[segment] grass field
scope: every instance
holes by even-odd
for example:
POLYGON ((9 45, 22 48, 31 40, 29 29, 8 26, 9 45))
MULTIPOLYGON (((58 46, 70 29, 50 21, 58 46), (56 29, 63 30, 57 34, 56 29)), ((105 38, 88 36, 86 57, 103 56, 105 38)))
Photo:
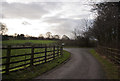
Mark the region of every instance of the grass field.
POLYGON ((62 63, 69 58, 70 58, 70 53, 66 51, 63 51, 63 55, 60 57, 50 62, 40 65, 32 67, 29 68, 22 71, 15 72, 10 74, 11 75, 5 75, 5 73, 2 77, 4 81, 4 79, 9 79, 9 81, 13 81, 14 78, 14 81, 19 81, 23 80, 24 81, 24 79, 32 79, 38 76, 39 76, 44 73, 54 68, 62 63))
MULTIPOLYGON (((56 41, 50 40, 8 40, 6 41, 2 41, 3 45, 11 45, 24 44, 28 43, 37 44, 47 44, 56 43, 56 41)), ((27 54, 30 54, 31 53, 31 49, 13 49, 15 50, 11 50, 11 56, 19 55, 26 54, 26 55, 26 56, 15 57, 10 59, 10 62, 20 61, 20 60, 30 59, 31 57, 31 55, 27 55, 27 54)), ((21 65, 27 63, 29 63, 31 61, 29 60, 28 61, 16 63, 14 64, 10 64, 10 68, 21 65)), ((45 50, 45 48, 35 48, 34 51, 35 53, 38 52, 44 52, 45 50)), ((7 51, 8 50, 2 50, 2 56, 0 56, 1 57, 6 57, 7 51)), ((46 53, 42 53, 40 54, 35 54, 34 57, 34 58, 44 56, 45 54, 46 53)), ((13 69, 11 69, 11 71, 17 69, 23 68, 28 66, 31 64, 21 67, 13 69)), ((6 63, 6 59, 2 59, 2 63, 6 63)), ((40 58, 38 59, 33 60, 36 61, 44 59, 45 58, 40 58)), ((54 50, 52 48, 48 48, 47 51, 54 50)), ((53 52, 48 52, 47 55, 51 54, 53 52)), ((5 69, 5 66, 4 66, 0 67, 0 68, 5 69)), ((4 74, 4 71, 3 72, 4 74)))
MULTIPOLYGON (((31 57, 31 55, 27 55, 28 54, 32 53, 31 52, 31 49, 13 49, 15 50, 11 50, 11 56, 22 55, 22 54, 26 54, 26 55, 17 57, 14 57, 10 59, 10 62, 14 62, 24 60, 32 58, 31 57)), ((18 63, 10 64, 10 68, 24 64, 29 63, 30 63, 30 60, 21 62, 18 63)), ((39 52, 44 52, 45 50, 45 48, 35 48, 34 51, 34 53, 39 52)), ((34 58, 38 57, 45 56, 45 53, 42 53, 38 54, 34 54, 34 58)), ((11 71, 23 68, 30 66, 30 64, 28 64, 28 65, 16 68, 9 70, 11 71)), ((6 55, 7 51, 6 50, 2 50, 2 57, 6 57, 6 55)), ((36 61, 44 59, 45 57, 41 58, 35 59, 33 60, 36 61)), ((52 51, 53 49, 54 48, 47 48, 47 51, 52 51)), ((6 63, 6 59, 2 59, 2 63, 6 63)), ((44 62, 42 61, 41 62, 37 62, 33 64, 38 64, 44 62)), ((54 53, 52 52, 47 52, 47 55, 54 53)), ((5 67, 3 64, 2 69, 5 69, 5 67)), ((55 49, 56 51, 57 49, 58 48, 55 49)), ((57 52, 58 51, 54 52, 57 53, 57 52)), ((49 58, 48 55, 47 58, 49 58)), ((4 70, 3 73, 5 72, 4 70)), ((51 60, 50 58, 49 60, 51 60)))
POLYGON ((7 41, 2 41, 2 44, 5 45, 9 45, 22 44, 28 43, 37 44, 46 44, 55 43, 57 41, 49 40, 5 40, 7 41))

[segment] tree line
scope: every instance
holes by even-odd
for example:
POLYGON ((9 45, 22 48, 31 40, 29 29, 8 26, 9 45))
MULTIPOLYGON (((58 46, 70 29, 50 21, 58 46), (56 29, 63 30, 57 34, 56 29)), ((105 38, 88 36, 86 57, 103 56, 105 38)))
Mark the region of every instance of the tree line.
POLYGON ((10 35, 1 35, 2 37, 3 42, 4 40, 70 40, 70 39, 67 35, 63 35, 61 39, 60 38, 60 36, 58 35, 53 35, 52 37, 48 37, 40 36, 39 37, 29 36, 27 34, 27 36, 23 34, 17 34, 16 36, 10 35))
POLYGON ((52 35, 52 33, 51 32, 47 32, 45 36, 42 35, 44 34, 40 34, 38 37, 21 34, 14 33, 16 34, 13 35, 9 35, 5 34, 8 30, 8 29, 4 23, 0 23, 0 36, 2 36, 2 40, 70 40, 70 39, 67 35, 63 35, 61 39, 60 36, 61 35, 52 35))
POLYGON ((97 40, 98 45, 105 46, 109 47, 120 48, 120 42, 119 44, 120 38, 120 2, 102 2, 104 3, 94 4, 94 8, 91 10, 98 13, 96 14, 97 16, 95 20, 94 21, 92 26, 88 27, 88 29, 85 33, 89 38, 93 38, 97 40))

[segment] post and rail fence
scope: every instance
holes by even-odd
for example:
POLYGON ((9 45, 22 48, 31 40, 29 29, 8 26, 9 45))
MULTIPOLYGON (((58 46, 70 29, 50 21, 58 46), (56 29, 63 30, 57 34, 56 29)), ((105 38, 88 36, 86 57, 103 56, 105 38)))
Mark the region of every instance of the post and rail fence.
POLYGON ((16 71, 22 70, 32 66, 31 66, 40 65, 40 64, 43 64, 51 61, 59 57, 61 57, 62 56, 62 52, 63 52, 63 46, 62 45, 32 45, 32 46, 25 46, 25 45, 24 46, 11 46, 11 45, 5 46, 5 47, 2 47, 2 51, 6 51, 5 53, 2 53, 2 54, 6 54, 6 56, 2 55, 2 57, 0 57, 0 59, 2 59, 2 64, 0 64, 0 66, 2 69, 0 69, 0 73, 2 73, 2 74, 9 74, 10 72, 15 72, 16 71), (22 52, 24 52, 24 54, 23 53, 22 54, 19 53, 21 49, 22 52), (29 53, 26 53, 25 50, 29 50, 29 53), (16 54, 12 54, 12 52, 16 53, 16 54), (18 52, 19 54, 17 54, 18 52), (40 51, 38 52, 38 51, 40 51), (42 49, 42 50, 41 49, 42 49), (37 50, 37 51, 36 51, 37 50))
POLYGON ((105 56, 111 61, 115 64, 120 66, 120 49, 111 48, 102 46, 98 46, 97 49, 99 52, 101 54, 105 56))
POLYGON ((97 49, 98 52, 104 56, 106 56, 106 58, 108 58, 112 63, 116 64, 116 65, 118 68, 118 77, 120 77, 120 49, 111 48, 102 46, 98 46, 97 49))

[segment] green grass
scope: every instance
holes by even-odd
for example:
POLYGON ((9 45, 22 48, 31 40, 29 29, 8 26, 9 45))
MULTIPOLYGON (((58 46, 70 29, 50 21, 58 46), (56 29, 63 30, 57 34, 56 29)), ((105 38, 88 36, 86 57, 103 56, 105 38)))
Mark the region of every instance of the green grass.
POLYGON ((5 74, 1 77, 4 79, 17 79, 15 80, 19 81, 19 79, 31 79, 41 75, 42 74, 54 68, 62 63, 69 58, 70 58, 70 53, 66 51, 63 51, 63 55, 60 57, 50 62, 40 65, 32 67, 29 68, 25 70, 12 73, 8 74, 10 75, 5 75, 5 74))
MULTIPOLYGON (((22 61, 21 60, 30 59, 31 58, 31 55, 27 55, 27 54, 30 54, 31 53, 31 49, 14 49, 14 50, 11 50, 11 56, 15 56, 15 55, 22 55, 22 54, 26 54, 26 56, 12 57, 12 58, 10 58, 10 62, 22 61)), ((10 68, 15 67, 15 66, 19 66, 19 65, 26 64, 26 63, 30 63, 30 60, 27 61, 24 61, 24 62, 19 62, 19 63, 10 64, 10 68)), ((44 52, 45 51, 45 48, 36 48, 34 49, 34 53, 36 53, 36 52, 44 52)), ((45 56, 45 53, 40 53, 40 54, 34 54, 34 58, 38 57, 45 56)), ((11 69, 10 71, 17 70, 17 69, 24 68, 30 66, 30 64, 27 65, 26 66, 23 66, 18 68, 11 69)), ((7 52, 6 50, 2 50, 2 57, 6 57, 6 52, 7 52)), ((38 60, 41 60, 44 59, 45 57, 42 58, 34 59, 34 61, 38 61, 38 60)), ((47 48, 47 51, 52 51, 53 49, 52 48, 47 48)), ((2 63, 6 63, 6 59, 2 59, 2 63)), ((52 54, 53 52, 47 52, 47 55, 52 54)), ((41 62, 37 62, 33 64, 39 64, 39 63, 42 63, 42 61, 41 62)), ((3 64, 2 69, 5 69, 5 66, 3 64)), ((51 56, 47 56, 47 58, 51 56)), ((57 51, 54 52, 57 53, 57 51)), ((3 71, 3 73, 6 71, 3 71)), ((57 55, 57 54, 56 54, 57 55)), ((53 55, 52 55, 53 56, 53 55)), ((43 61, 44 62, 44 61, 43 61)), ((0 67, 1 68, 1 67, 0 67)))
POLYGON ((84 47, 78 46, 64 46, 64 48, 89 48, 91 47, 86 47, 82 46, 84 47))
POLYGON ((2 44, 6 45, 10 45, 21 44, 29 43, 38 44, 46 44, 55 43, 57 41, 49 40, 5 40, 7 41, 2 41, 2 44))
POLYGON ((107 80, 108 79, 120 79, 120 77, 118 77, 118 71, 119 73, 117 66, 109 61, 107 58, 105 58, 97 53, 96 52, 94 49, 91 49, 90 51, 92 55, 98 59, 98 60, 102 65, 106 75, 107 80))

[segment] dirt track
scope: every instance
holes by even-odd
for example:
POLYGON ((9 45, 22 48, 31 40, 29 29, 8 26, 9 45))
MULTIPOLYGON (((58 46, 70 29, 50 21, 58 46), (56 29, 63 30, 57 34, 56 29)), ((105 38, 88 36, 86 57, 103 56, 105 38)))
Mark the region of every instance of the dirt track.
POLYGON ((89 52, 89 48, 66 48, 65 50, 69 51, 70 53, 71 51, 71 59, 66 63, 46 73, 42 75, 37 77, 36 79, 104 79, 105 77, 104 78, 104 73, 102 69, 100 64, 99 63, 89 52))

